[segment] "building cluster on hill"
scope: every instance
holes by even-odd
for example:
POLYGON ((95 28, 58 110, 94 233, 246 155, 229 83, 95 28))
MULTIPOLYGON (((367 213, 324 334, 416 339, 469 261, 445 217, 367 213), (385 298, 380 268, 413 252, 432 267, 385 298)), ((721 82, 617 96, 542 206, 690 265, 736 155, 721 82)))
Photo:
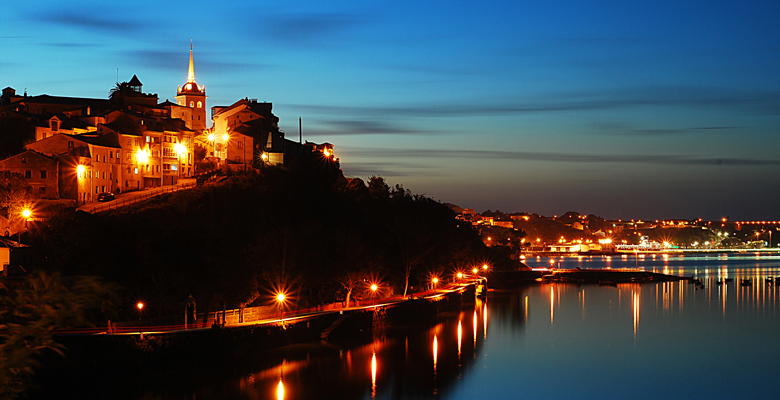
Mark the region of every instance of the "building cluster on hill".
POLYGON ((159 101, 158 94, 144 93, 142 83, 135 74, 128 82, 117 83, 107 99, 18 94, 10 86, 3 89, 0 98, 0 158, 0 177, 23 182, 29 195, 36 199, 69 200, 82 204, 96 201, 101 193, 119 193, 173 184, 217 168, 241 169, 246 170, 264 165, 283 165, 302 151, 317 151, 334 161, 333 145, 295 142, 286 139, 278 126, 278 118, 272 113, 272 103, 245 98, 230 105, 212 107, 212 127, 207 127, 206 88, 196 82, 191 48, 187 81, 178 88, 174 101, 159 101))

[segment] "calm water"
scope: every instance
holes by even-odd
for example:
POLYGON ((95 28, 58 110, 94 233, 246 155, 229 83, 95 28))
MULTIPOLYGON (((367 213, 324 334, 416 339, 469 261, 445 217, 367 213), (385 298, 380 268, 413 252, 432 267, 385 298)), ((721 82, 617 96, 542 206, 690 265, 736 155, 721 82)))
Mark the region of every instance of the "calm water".
MULTIPOLYGON (((175 386, 165 392, 147 393, 142 399, 441 399, 597 398, 601 399, 778 398, 777 367, 780 362, 780 289, 763 281, 767 277, 780 276, 780 255, 738 255, 629 257, 555 258, 562 267, 639 267, 701 277, 706 286, 701 290, 688 283, 632 284, 614 286, 546 284, 505 292, 493 292, 485 302, 441 318, 437 325, 389 335, 371 343, 350 348, 319 347, 292 353, 269 356, 269 367, 240 376, 175 386), (721 286, 713 283, 720 277, 731 277, 736 282, 721 286), (740 286, 739 279, 753 279, 753 286, 740 286)), ((527 259, 530 266, 549 266, 549 258, 527 259)))

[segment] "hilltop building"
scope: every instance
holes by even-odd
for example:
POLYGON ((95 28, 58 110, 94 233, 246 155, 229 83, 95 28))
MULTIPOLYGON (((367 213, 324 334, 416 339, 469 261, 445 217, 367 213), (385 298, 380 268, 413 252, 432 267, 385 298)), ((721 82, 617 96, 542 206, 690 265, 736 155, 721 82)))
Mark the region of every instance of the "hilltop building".
POLYGON ((161 101, 156 93, 144 93, 142 81, 134 74, 128 82, 117 83, 107 99, 19 94, 11 87, 4 88, 0 97, 0 158, 0 173, 9 178, 13 176, 24 180, 32 197, 43 199, 69 199, 81 204, 96 201, 99 194, 106 192, 119 193, 170 184, 216 167, 247 171, 265 165, 285 165, 304 151, 321 152, 326 159, 337 161, 332 144, 298 143, 286 139, 278 126, 279 119, 272 113, 272 103, 245 98, 230 105, 212 107, 212 128, 207 127, 206 87, 196 82, 193 50, 190 46, 187 81, 176 89, 175 102, 161 101))

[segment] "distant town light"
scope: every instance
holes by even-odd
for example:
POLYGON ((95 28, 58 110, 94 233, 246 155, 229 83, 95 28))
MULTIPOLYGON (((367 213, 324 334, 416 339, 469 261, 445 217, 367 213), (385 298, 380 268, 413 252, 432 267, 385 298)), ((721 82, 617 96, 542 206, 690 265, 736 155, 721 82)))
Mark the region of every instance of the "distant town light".
POLYGON ((434 285, 438 284, 439 280, 438 277, 433 277, 431 280, 431 281, 434 285))
POLYGON ((482 270, 483 270, 487 271, 489 267, 488 264, 483 264, 482 266, 482 270))
POLYGON ((139 301, 136 303, 136 307, 138 311, 142 311, 144 309, 145 305, 145 303, 141 301, 139 301))

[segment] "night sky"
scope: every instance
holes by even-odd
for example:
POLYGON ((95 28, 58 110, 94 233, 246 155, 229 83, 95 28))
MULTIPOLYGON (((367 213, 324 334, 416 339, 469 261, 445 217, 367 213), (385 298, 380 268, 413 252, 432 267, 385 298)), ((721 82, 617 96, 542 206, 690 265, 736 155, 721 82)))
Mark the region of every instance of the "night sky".
POLYGON ((207 85, 208 106, 229 104, 244 96, 271 102, 289 138, 297 140, 297 117, 303 118, 305 140, 333 142, 348 176, 381 175, 416 192, 466 207, 559 214, 572 209, 612 217, 687 217, 780 218, 780 1, 490 1, 486 2, 426 1, 245 1, 118 1, 4 1, 0 7, 0 85, 35 94, 106 97, 114 82, 138 74, 146 91, 173 100, 177 86, 185 81, 189 40, 194 41, 197 82, 207 85))

